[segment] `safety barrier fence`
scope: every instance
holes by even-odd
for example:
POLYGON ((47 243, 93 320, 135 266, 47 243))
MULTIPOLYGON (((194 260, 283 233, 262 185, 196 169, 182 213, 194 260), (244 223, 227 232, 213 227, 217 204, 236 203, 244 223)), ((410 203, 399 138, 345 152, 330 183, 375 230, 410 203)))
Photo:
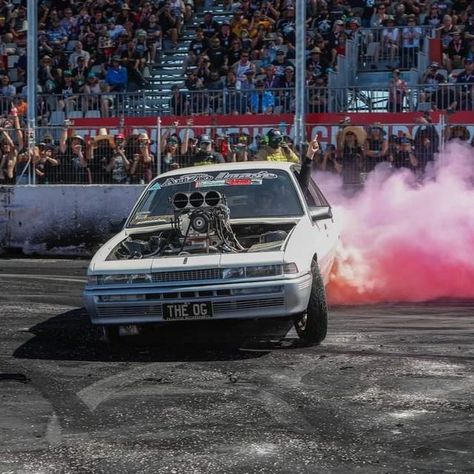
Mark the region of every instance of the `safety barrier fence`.
MULTIPOLYGON (((249 161, 261 159, 260 151, 266 148, 265 136, 272 127, 278 129, 288 144, 300 156, 304 156, 306 150, 293 143, 293 125, 289 123, 271 123, 240 126, 196 125, 189 118, 186 124, 175 124, 171 127, 162 127, 158 121, 155 127, 123 127, 100 129, 98 124, 94 127, 39 127, 36 131, 37 144, 29 150, 25 144, 19 149, 19 132, 9 129, 0 130, 3 136, 0 155, 0 185, 17 184, 145 184, 164 171, 193 165, 195 155, 203 149, 203 141, 212 143, 208 151, 220 153, 226 162, 239 161, 249 161), (9 147, 5 136, 10 137, 15 146, 9 147)), ((446 141, 456 138, 468 142, 474 135, 474 125, 444 125, 444 117, 440 115, 440 122, 432 124, 426 123, 372 124, 368 126, 348 126, 332 123, 307 123, 307 140, 318 136, 321 152, 314 157, 314 169, 328 171, 341 175, 345 184, 361 184, 369 172, 380 162, 386 162, 394 168, 407 167, 418 173, 422 173, 426 163, 434 159, 446 141)))
POLYGON ((358 69, 364 71, 382 70, 393 67, 404 69, 416 68, 418 64, 418 53, 424 51, 428 44, 427 39, 431 37, 436 37, 438 31, 431 26, 421 26, 416 25, 398 26, 383 26, 371 28, 362 28, 358 30, 356 37, 358 44, 358 69))

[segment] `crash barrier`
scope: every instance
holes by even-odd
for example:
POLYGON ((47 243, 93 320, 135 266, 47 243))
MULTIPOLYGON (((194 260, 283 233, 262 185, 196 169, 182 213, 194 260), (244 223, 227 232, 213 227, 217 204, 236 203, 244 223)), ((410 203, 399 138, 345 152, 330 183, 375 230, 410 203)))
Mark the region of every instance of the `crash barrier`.
POLYGON ((362 71, 366 70, 370 71, 394 68, 407 69, 416 68, 418 65, 418 52, 424 52, 428 45, 428 37, 436 37, 438 31, 431 26, 417 25, 397 26, 393 25, 359 29, 356 34, 356 40, 358 47, 358 69, 362 71))
POLYGON ((474 83, 429 83, 412 85, 408 83, 395 86, 387 86, 391 77, 388 72, 385 84, 380 86, 358 86, 339 88, 332 87, 327 93, 327 106, 329 110, 344 112, 379 112, 383 111, 392 112, 411 112, 420 111, 443 110, 452 112, 457 111, 474 111, 474 83))
POLYGON ((98 245, 119 228, 123 218, 127 216, 143 189, 143 186, 70 186, 0 186, 0 252, 20 251, 26 254, 34 254, 89 255, 98 245))

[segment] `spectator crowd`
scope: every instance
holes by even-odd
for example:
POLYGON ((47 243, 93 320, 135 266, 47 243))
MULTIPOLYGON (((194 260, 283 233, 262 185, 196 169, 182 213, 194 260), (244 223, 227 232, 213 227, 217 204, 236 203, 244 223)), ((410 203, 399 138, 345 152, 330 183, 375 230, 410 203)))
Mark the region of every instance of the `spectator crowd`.
POLYGON ((340 175, 346 185, 361 185, 367 174, 382 162, 393 169, 406 168, 422 176, 428 163, 432 162, 439 151, 443 141, 460 140, 474 147, 474 140, 466 126, 458 125, 448 126, 442 131, 433 124, 428 113, 417 118, 413 135, 407 132, 387 135, 387 127, 376 123, 367 127, 353 125, 349 117, 341 121, 333 142, 322 144, 317 136, 302 149, 295 145, 292 138, 279 129, 273 129, 262 135, 251 136, 243 131, 220 136, 215 130, 209 134, 195 135, 196 129, 191 118, 182 126, 176 121, 173 127, 163 129, 159 142, 154 144, 146 132, 131 130, 126 133, 109 134, 106 128, 101 128, 95 137, 82 136, 69 124, 64 125, 58 142, 49 133, 43 137, 43 141, 31 150, 25 149, 24 136, 15 110, 7 123, 11 131, 3 130, 0 166, 0 184, 29 184, 27 166, 30 161, 34 164, 34 181, 38 184, 148 184, 158 173, 191 166, 229 162, 256 161, 287 161, 299 163, 311 148, 313 141, 318 143, 317 151, 312 158, 314 169, 340 175))
MULTIPOLYGON (((26 164, 35 162, 37 183, 147 183, 157 171, 149 137, 137 134, 111 136, 105 131, 89 141, 74 133, 67 118, 75 111, 97 117, 113 117, 126 95, 148 87, 149 68, 160 63, 164 50, 176 51, 186 28, 193 28, 194 35, 182 64, 183 82, 173 86, 169 96, 169 109, 173 116, 188 116, 196 114, 274 114, 295 112, 296 25, 294 0, 241 0, 237 2, 201 0, 38 0, 38 17, 38 125, 50 125, 52 114, 60 112, 61 136, 41 135, 41 142, 29 148, 25 132, 27 67, 26 35, 28 28, 25 0, 0 0, 0 144, 0 184, 22 182, 27 178, 26 164), (213 6, 224 5, 225 14, 216 15, 213 6), (202 12, 196 26, 196 11, 202 12)), ((307 112, 324 112, 328 110, 328 76, 338 68, 338 56, 346 54, 347 41, 357 37, 371 45, 374 59, 387 59, 394 72, 387 83, 388 93, 387 110, 394 112, 403 111, 409 87, 401 72, 415 65, 413 61, 425 38, 427 28, 438 37, 442 49, 439 61, 431 63, 426 71, 420 72, 418 100, 422 110, 472 110, 474 106, 474 2, 467 0, 436 1, 432 0, 307 0, 306 5, 306 76, 307 112)), ((330 169, 349 179, 346 148, 352 149, 359 179, 381 160, 395 164, 403 162, 413 169, 422 169, 427 159, 420 156, 419 142, 439 143, 431 130, 428 137, 377 137, 377 126, 369 131, 357 129, 356 142, 348 132, 343 141, 329 145, 315 161, 315 166, 330 169), (405 161, 396 157, 399 150, 410 151, 414 151, 405 161)), ((177 133, 160 139, 161 170, 207 161, 208 152, 216 153, 216 159, 230 161, 260 159, 270 137, 232 136, 182 139, 177 133)), ((282 142, 292 146, 290 138, 282 136, 282 142)))

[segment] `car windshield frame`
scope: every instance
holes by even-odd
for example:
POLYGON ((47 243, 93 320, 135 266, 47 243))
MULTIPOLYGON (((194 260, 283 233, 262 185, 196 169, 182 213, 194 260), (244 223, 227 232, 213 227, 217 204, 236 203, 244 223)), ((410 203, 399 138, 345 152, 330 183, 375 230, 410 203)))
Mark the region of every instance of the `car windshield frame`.
POLYGON ((170 198, 176 193, 180 192, 189 193, 196 191, 207 192, 213 190, 217 191, 225 195, 230 212, 230 219, 290 218, 301 218, 305 212, 305 205, 301 198, 297 183, 291 171, 281 169, 251 168, 240 170, 225 170, 189 172, 156 178, 147 188, 134 208, 127 221, 126 228, 133 228, 158 225, 171 223, 174 217, 174 213, 170 198), (168 212, 163 214, 153 212, 153 207, 162 209, 166 208, 168 212), (260 206, 267 204, 268 209, 263 209, 252 202, 252 197, 260 202, 260 206), (278 195, 278 206, 275 207, 275 195, 278 195), (262 211, 256 213, 257 209, 262 211))

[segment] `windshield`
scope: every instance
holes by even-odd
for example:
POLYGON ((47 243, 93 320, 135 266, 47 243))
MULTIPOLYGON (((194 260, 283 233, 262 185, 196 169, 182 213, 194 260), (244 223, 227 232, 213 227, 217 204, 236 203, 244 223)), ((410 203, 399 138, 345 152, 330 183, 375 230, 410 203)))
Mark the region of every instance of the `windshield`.
POLYGON ((297 192, 288 172, 280 170, 266 170, 252 169, 241 172, 237 171, 221 171, 200 173, 198 172, 157 179, 144 195, 130 220, 130 226, 135 226, 165 223, 170 221, 174 216, 171 198, 176 192, 184 192, 201 191, 205 193, 212 190, 218 191, 225 196, 230 212, 230 218, 289 217, 299 216, 303 215, 303 209, 297 192))

